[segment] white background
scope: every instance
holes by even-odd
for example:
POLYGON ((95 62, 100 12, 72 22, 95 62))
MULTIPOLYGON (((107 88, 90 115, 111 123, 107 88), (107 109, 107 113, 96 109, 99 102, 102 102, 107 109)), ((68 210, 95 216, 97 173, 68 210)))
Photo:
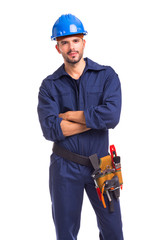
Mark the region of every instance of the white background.
MULTIPOLYGON (((160 58, 160 9, 158 0, 121 0, 77 1, 67 0, 55 1, 47 0, 43 1, 39 0, 14 1, 8 0, 0 3, 0 56, 1 60, 0 69, 0 115, 0 134, 1 140, 0 165, 0 239, 7 240, 13 239, 20 240, 49 240, 56 239, 51 214, 51 205, 48 184, 49 157, 51 153, 52 143, 43 138, 37 115, 37 97, 40 84, 45 77, 54 72, 64 61, 55 49, 55 42, 50 41, 52 26, 61 14, 71 13, 80 18, 88 32, 85 55, 98 63, 112 66, 119 75, 122 85, 123 103, 121 121, 115 129, 110 131, 110 143, 116 145, 118 154, 121 155, 124 181, 124 187, 121 193, 121 201, 124 235, 125 240, 159 239, 159 216, 160 212, 159 201, 159 150, 160 122, 159 105, 160 101, 159 92, 160 74, 159 70, 160 58)), ((81 226, 78 239, 83 240, 87 239, 98 240, 98 233, 95 215, 86 196, 84 197, 81 226)))

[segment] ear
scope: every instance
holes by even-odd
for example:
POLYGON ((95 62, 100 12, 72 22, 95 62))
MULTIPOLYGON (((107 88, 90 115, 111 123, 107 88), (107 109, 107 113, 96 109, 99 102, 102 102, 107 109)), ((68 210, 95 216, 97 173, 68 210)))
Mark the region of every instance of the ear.
POLYGON ((84 40, 83 38, 83 48, 85 48, 86 42, 85 38, 84 40))
POLYGON ((59 54, 61 54, 61 52, 57 43, 55 47, 59 54))

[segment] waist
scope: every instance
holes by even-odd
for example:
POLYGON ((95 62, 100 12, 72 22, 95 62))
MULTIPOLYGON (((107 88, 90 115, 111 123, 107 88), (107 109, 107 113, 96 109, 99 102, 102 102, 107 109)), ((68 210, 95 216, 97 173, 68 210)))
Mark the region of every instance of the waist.
POLYGON ((72 152, 77 154, 82 155, 87 157, 92 155, 93 154, 97 153, 97 154, 99 158, 104 156, 108 154, 108 144, 109 146, 108 139, 108 131, 96 130, 90 130, 90 131, 80 134, 65 138, 66 139, 60 142, 56 142, 59 143, 57 144, 72 152))
POLYGON ((58 143, 54 143, 53 148, 53 152, 57 155, 63 158, 74 162, 88 167, 92 167, 89 157, 88 157, 74 153, 57 144, 58 143))

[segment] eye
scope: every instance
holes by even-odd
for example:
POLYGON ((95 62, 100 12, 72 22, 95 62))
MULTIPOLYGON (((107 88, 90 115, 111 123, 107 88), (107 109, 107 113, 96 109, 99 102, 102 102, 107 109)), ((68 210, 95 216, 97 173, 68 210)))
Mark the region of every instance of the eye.
POLYGON ((67 41, 62 41, 61 43, 62 45, 66 45, 67 43, 67 41))
POLYGON ((74 39, 74 42, 77 43, 81 40, 78 39, 74 39))

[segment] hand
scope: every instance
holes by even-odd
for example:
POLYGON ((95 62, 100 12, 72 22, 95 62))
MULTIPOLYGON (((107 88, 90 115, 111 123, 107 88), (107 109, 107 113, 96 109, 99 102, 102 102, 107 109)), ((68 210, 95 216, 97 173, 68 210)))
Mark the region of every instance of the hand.
POLYGON ((91 129, 89 128, 87 128, 85 124, 75 123, 70 121, 64 120, 62 120, 60 124, 63 134, 66 137, 71 136, 73 135, 82 133, 87 131, 91 129))
POLYGON ((68 111, 64 113, 60 113, 59 116, 61 118, 64 120, 65 120, 78 123, 82 124, 86 124, 84 113, 83 111, 68 111))
POLYGON ((64 120, 68 120, 69 116, 69 113, 70 111, 67 112, 58 114, 60 115, 58 116, 64 120))

